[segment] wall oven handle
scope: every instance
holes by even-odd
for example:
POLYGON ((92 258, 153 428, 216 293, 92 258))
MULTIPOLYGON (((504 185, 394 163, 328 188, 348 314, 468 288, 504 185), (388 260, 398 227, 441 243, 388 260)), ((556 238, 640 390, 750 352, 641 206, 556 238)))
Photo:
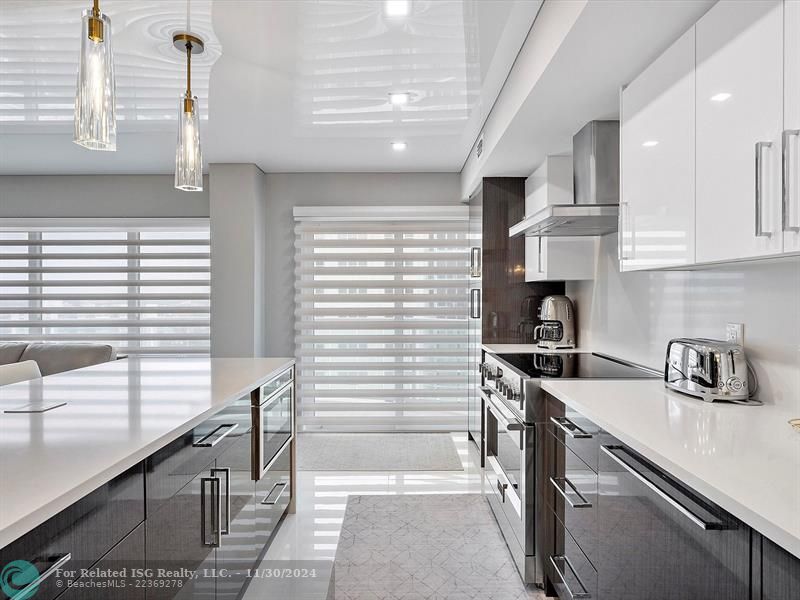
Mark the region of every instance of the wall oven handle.
MULTIPOLYGON (((15 593, 10 599, 11 600, 31 598, 40 584, 54 574, 65 564, 72 559, 71 553, 67 553, 62 556, 56 558, 52 565, 29 583, 15 593)), ((33 562, 39 562, 38 560, 33 562)))
POLYGON ((800 136, 800 129, 791 129, 782 131, 782 222, 784 231, 800 232, 800 224, 793 224, 791 216, 791 187, 790 183, 792 172, 791 173, 790 150, 790 138, 800 136))
POLYGON ((262 499, 261 504, 266 505, 275 505, 284 493, 288 486, 287 482, 276 482, 272 487, 267 495, 262 499))
POLYGON ((708 522, 692 512, 692 511, 670 495, 668 492, 657 485, 637 470, 635 466, 628 462, 622 455, 629 456, 631 460, 641 464, 639 460, 624 447, 615 445, 609 446, 605 445, 601 445, 602 451, 653 492, 703 530, 718 530, 726 528, 724 524, 720 522, 708 522))
POLYGON ((222 468, 212 468, 210 471, 212 477, 216 477, 219 473, 225 476, 225 484, 224 488, 225 492, 225 499, 224 503, 225 509, 225 526, 220 529, 220 534, 225 535, 230 534, 231 512, 231 469, 227 467, 222 468))
POLYGON ((221 509, 220 480, 216 477, 203 477, 201 481, 201 545, 214 548, 220 547, 220 517, 221 509), (208 533, 206 529, 206 521, 207 517, 206 512, 207 505, 206 501, 207 491, 207 486, 210 487, 212 503, 212 509, 210 517, 211 531, 211 542, 208 541, 208 533))
POLYGON ((220 425, 197 441, 193 443, 193 447, 214 447, 226 437, 240 426, 236 423, 229 423, 220 425), (221 429, 225 429, 226 430, 220 434, 221 429))
POLYGON ((571 438, 576 439, 588 439, 593 437, 592 434, 585 431, 569 419, 565 417, 551 417, 550 421, 558 427, 571 438))
POLYGON ((551 484, 570 506, 573 509, 591 508, 592 504, 581 494, 573 483, 567 477, 557 477, 559 478, 550 477, 549 480, 551 484), (575 502, 568 496, 566 488, 568 486, 574 494, 579 497, 581 501, 575 502), (562 488, 562 483, 564 484, 562 488))
POLYGON ((772 147, 772 142, 757 142, 755 145, 755 237, 771 237, 772 233, 763 229, 762 217, 763 207, 763 169, 762 165, 763 159, 763 149, 772 147))
POLYGON ((550 555, 550 562, 557 575, 561 580, 571 600, 572 599, 580 599, 591 598, 591 594, 587 590, 572 564, 566 555, 550 555), (579 592, 573 592, 567 583, 566 576, 564 572, 559 568, 555 559, 562 560, 572 573, 583 591, 579 592))

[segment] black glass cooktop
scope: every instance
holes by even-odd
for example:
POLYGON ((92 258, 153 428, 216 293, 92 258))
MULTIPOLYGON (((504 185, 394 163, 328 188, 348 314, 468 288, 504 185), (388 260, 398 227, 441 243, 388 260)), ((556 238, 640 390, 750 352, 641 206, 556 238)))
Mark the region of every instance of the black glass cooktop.
POLYGON ((529 354, 499 354, 495 356, 517 370, 532 378, 585 378, 608 379, 627 379, 650 378, 658 377, 658 375, 635 367, 624 364, 597 354, 585 353, 533 353, 529 354))

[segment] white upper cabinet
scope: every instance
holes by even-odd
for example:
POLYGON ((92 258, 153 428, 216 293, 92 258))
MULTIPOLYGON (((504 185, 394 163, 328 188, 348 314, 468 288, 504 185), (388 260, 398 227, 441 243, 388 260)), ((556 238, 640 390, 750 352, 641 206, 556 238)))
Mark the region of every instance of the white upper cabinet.
POLYGON ((620 267, 624 271, 680 266, 695 262, 695 121, 694 117, 695 95, 695 29, 691 28, 638 77, 623 90, 621 97, 621 152, 620 267))
POLYGON ((783 250, 781 207, 781 148, 783 124, 783 3, 779 0, 722 0, 696 23, 696 260, 701 263, 733 260, 780 254, 783 250))
POLYGON ((800 252, 800 0, 791 0, 785 3, 784 60, 784 118, 783 149, 785 162, 783 175, 784 213, 784 252, 800 252))

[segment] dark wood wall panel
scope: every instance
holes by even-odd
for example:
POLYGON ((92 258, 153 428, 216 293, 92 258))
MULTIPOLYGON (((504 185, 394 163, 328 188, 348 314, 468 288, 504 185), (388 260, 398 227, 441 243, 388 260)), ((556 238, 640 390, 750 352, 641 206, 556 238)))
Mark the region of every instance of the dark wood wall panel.
POLYGON ((537 307, 545 296, 564 293, 565 287, 563 282, 545 282, 525 283, 525 238, 508 238, 508 228, 524 217, 525 178, 498 177, 494 178, 484 178, 481 191, 483 204, 483 280, 482 343, 526 343, 519 326, 523 318, 522 309, 524 299, 533 295, 533 306, 537 307))

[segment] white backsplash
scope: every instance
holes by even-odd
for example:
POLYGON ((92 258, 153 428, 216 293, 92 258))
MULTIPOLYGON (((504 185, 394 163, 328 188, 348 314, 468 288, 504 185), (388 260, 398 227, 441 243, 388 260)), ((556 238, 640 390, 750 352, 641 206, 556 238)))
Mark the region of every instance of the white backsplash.
POLYGON ((726 323, 744 323, 744 346, 759 378, 759 399, 766 403, 780 405, 800 417, 800 258, 742 263, 694 271, 664 271, 619 273, 617 260, 616 235, 601 237, 595 281, 567 282, 567 293, 575 302, 578 321, 578 341, 581 346, 663 370, 667 340, 676 337, 700 337, 724 339, 726 323))

